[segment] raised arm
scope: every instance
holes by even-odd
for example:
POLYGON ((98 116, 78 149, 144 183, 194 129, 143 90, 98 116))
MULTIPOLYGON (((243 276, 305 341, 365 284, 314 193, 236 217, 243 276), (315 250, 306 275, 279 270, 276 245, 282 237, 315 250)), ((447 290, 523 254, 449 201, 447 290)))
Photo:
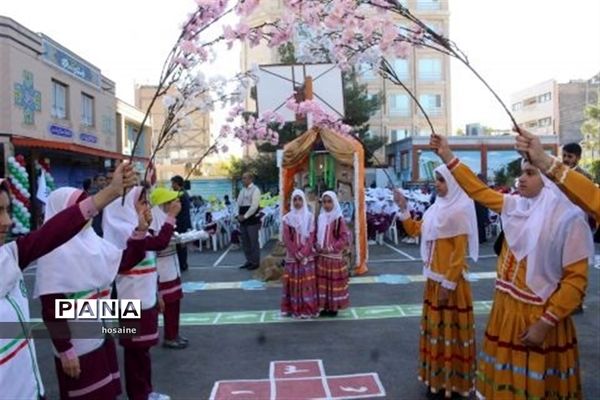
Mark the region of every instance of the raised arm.
POLYGON ((493 210, 499 214, 502 209, 504 196, 490 188, 480 181, 474 173, 465 165, 460 162, 454 155, 450 148, 446 137, 439 135, 432 135, 430 143, 438 155, 447 166, 463 190, 474 200, 493 210))
POLYGON ((600 189, 590 180, 583 175, 569 168, 561 163, 558 159, 551 156, 545 152, 540 140, 537 136, 520 127, 515 142, 517 150, 527 153, 531 162, 551 179, 558 184, 571 200, 590 214, 593 215, 596 220, 600 220, 600 189))
POLYGON ((407 234, 412 237, 418 237, 421 233, 422 221, 413 220, 410 213, 407 209, 403 211, 398 212, 397 217, 402 223, 404 229, 407 234))
POLYGON ((119 196, 124 189, 135 184, 136 177, 131 164, 121 164, 115 172, 111 184, 91 198, 85 200, 62 211, 46 222, 40 229, 20 238, 16 241, 19 257, 19 265, 22 270, 37 259, 49 253, 75 236, 85 225, 87 221, 93 217, 102 209, 119 196))
POLYGON ((175 219, 174 217, 169 216, 166 220, 161 229, 158 235, 154 236, 147 236, 145 239, 145 249, 149 251, 160 251, 165 249, 169 244, 174 231, 175 219))

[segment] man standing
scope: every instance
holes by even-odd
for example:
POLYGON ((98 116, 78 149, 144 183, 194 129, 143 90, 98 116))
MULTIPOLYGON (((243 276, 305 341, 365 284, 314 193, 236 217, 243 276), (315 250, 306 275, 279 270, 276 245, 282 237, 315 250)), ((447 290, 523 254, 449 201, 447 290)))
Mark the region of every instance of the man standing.
POLYGON ((258 216, 261 193, 259 189, 253 183, 254 178, 252 174, 247 172, 243 175, 242 180, 244 187, 241 191, 238 197, 238 220, 240 224, 242 246, 246 259, 246 263, 239 268, 243 269, 254 270, 260 267, 260 254, 259 239, 260 219, 258 216))
POLYGON ((565 165, 579 173, 580 173, 587 177, 588 179, 593 180, 591 175, 583 169, 578 165, 582 155, 582 149, 580 145, 576 143, 570 143, 563 146, 562 151, 562 160, 565 165))
MULTIPOLYGON (((171 178, 172 188, 173 190, 181 193, 180 199, 181 205, 181 210, 176 219, 176 230, 178 233, 182 233, 186 232, 192 228, 191 222, 190 205, 190 198, 185 190, 183 177, 177 175, 171 178)), ((187 258, 187 245, 183 244, 177 244, 176 247, 180 268, 183 272, 188 269, 187 258)))

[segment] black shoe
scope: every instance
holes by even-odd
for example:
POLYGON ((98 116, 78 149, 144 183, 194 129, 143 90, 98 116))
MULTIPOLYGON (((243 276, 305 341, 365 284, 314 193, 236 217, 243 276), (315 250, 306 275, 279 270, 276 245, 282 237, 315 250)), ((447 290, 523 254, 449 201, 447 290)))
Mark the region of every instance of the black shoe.
POLYGON ((185 337, 178 335, 176 339, 176 341, 181 342, 187 344, 189 343, 189 339, 185 337))
POLYGON ((249 263, 245 263, 245 264, 239 267, 239 269, 247 269, 251 266, 250 265, 249 263))
POLYGON ((162 346, 163 347, 169 349, 175 349, 177 350, 184 349, 189 345, 186 343, 175 340, 164 340, 162 346))
POLYGON ((187 271, 188 269, 188 265, 186 264, 181 266, 180 267, 181 271, 184 272, 182 271, 187 271))
POLYGON ((330 311, 329 313, 329 317, 337 317, 338 313, 338 311, 330 311))
POLYGON ((250 271, 252 271, 257 269, 260 267, 257 265, 251 265, 246 268, 247 269, 250 271))
POLYGON ((575 309, 572 313, 573 315, 582 314, 584 313, 584 310, 582 305, 579 306, 579 307, 575 309))

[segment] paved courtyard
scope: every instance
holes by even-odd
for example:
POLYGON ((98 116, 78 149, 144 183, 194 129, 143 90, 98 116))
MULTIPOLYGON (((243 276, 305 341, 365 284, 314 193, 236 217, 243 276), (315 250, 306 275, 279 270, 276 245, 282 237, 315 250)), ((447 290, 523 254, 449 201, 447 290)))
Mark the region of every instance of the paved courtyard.
MULTIPOLYGON (((190 270, 183 274, 186 292, 182 307, 182 334, 190 339, 190 348, 179 351, 157 347, 152 350, 154 387, 157 391, 169 394, 175 399, 297 399, 299 393, 312 398, 350 399, 355 398, 425 399, 424 386, 416 380, 418 354, 419 320, 423 287, 418 246, 403 244, 397 247, 387 244, 383 246, 370 246, 369 275, 351 279, 350 291, 352 307, 333 319, 298 321, 279 318, 280 286, 253 280, 251 272, 237 269, 244 261, 240 250, 208 251, 190 254, 190 270)), ((596 377, 600 366, 600 284, 600 264, 589 269, 589 284, 584 313, 575 317, 580 348, 585 398, 600 398, 600 380, 596 377)), ((480 262, 471 266, 470 277, 475 303, 477 339, 481 340, 492 299, 496 258, 490 245, 482 245, 480 262)), ((38 357, 49 400, 58 398, 50 342, 39 340, 37 344, 38 357)), ((32 300, 32 318, 40 318, 39 304, 32 300)), ((26 274, 29 289, 32 284, 32 272, 26 274)), ((269 246, 262 251, 268 253, 269 246)))

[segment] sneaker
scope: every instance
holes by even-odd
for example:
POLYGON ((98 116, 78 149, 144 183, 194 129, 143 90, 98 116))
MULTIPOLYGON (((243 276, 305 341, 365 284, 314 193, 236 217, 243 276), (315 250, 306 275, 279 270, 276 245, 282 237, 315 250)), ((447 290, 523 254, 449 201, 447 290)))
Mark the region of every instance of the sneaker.
POLYGON ((171 397, 167 395, 155 392, 149 393, 148 400, 171 400, 171 397))
POLYGON ((183 342, 175 340, 164 340, 162 346, 163 347, 169 349, 174 349, 178 350, 180 349, 184 349, 189 345, 185 342, 183 342))
POLYGON ((178 335, 176 339, 176 341, 181 342, 187 344, 189 343, 189 339, 185 337, 178 335))

